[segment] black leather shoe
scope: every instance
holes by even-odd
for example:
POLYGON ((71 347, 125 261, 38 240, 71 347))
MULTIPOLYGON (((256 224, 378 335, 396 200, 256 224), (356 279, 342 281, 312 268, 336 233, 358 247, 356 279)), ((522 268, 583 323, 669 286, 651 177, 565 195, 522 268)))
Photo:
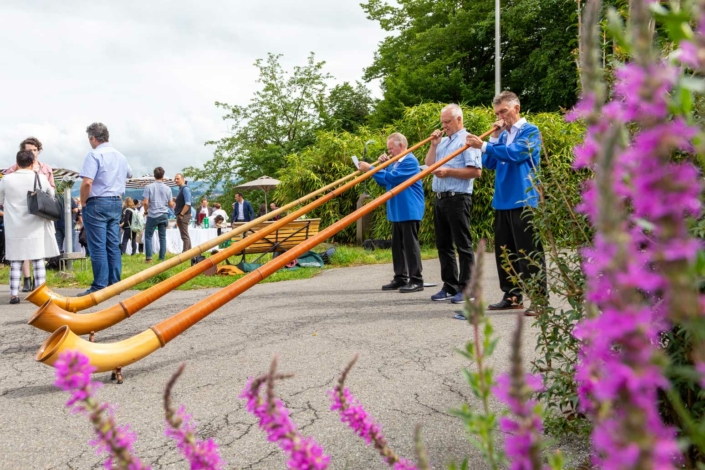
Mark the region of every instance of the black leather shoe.
POLYGON ((523 302, 521 297, 511 296, 503 299, 499 302, 488 306, 488 310, 502 310, 523 309, 523 302))
POLYGON ((423 291, 424 289, 423 283, 415 284, 417 283, 410 283, 398 289, 400 293, 409 293, 423 291))
POLYGON ((28 277, 24 277, 24 281, 23 285, 22 292, 31 292, 31 279, 28 277))
POLYGON ((15 296, 16 297, 11 297, 10 304, 19 304, 20 302, 20 298, 15 296))
POLYGON ((393 280, 388 284, 382 286, 382 290, 396 290, 406 286, 406 283, 402 281, 394 279, 396 280, 393 280))

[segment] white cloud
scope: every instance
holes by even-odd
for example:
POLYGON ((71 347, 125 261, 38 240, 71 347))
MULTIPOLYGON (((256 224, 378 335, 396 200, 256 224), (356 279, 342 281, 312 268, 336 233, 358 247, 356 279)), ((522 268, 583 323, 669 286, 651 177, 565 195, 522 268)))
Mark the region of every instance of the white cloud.
POLYGON ((43 161, 56 166, 78 170, 89 147, 84 128, 93 121, 105 122, 110 131, 112 144, 126 155, 137 174, 149 173, 156 166, 164 166, 169 176, 189 165, 202 165, 212 156, 212 148, 203 146, 205 141, 226 136, 226 124, 213 103, 219 101, 246 105, 256 87, 257 70, 251 65, 269 52, 284 54, 283 67, 302 66, 311 51, 327 63, 325 70, 333 75, 336 83, 361 79, 363 68, 372 64, 373 54, 385 34, 377 24, 366 19, 358 0, 317 0, 252 2, 236 1, 205 2, 165 1, 80 2, 76 1, 5 0, 0 7, 0 64, 0 167, 13 163, 19 141, 32 134, 44 143, 43 161))

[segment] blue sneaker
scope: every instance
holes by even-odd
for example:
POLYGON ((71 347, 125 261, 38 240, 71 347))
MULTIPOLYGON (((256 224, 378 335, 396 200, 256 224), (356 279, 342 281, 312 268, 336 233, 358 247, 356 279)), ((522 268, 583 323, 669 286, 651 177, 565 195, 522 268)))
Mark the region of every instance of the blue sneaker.
POLYGON ((439 292, 431 296, 431 300, 436 301, 442 301, 449 300, 454 296, 445 291, 445 290, 441 289, 439 292))
POLYGON ((462 292, 459 292, 454 295, 453 295, 451 299, 451 303, 456 304, 461 304, 465 302, 464 296, 462 292))

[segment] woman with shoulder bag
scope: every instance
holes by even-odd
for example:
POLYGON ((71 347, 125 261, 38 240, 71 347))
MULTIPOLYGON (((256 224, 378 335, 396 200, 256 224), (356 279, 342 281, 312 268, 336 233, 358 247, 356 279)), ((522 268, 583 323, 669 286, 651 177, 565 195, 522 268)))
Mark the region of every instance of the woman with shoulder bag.
POLYGON ((55 192, 46 176, 42 172, 36 173, 31 169, 35 160, 32 151, 25 150, 18 152, 16 158, 18 170, 0 179, 0 204, 4 204, 4 219, 6 234, 6 257, 10 262, 10 283, 11 305, 21 302, 18 296, 22 271, 23 260, 33 260, 36 286, 45 282, 45 271, 44 258, 50 258, 60 255, 54 232, 54 221, 30 214, 28 204, 28 193, 33 192, 37 177, 42 188, 53 197, 55 192))
MULTIPOLYGON (((33 155, 33 162, 30 169, 45 176, 51 188, 55 188, 55 184, 52 169, 49 165, 38 160, 38 155, 42 152, 43 148, 42 144, 36 137, 28 137, 19 144, 19 151, 31 151, 33 155)), ((31 292, 35 287, 34 280, 30 278, 30 265, 29 260, 24 260, 22 267, 22 271, 24 278, 22 292, 31 292)), ((5 176, 15 172, 19 169, 17 164, 13 164, 4 172, 5 176)))

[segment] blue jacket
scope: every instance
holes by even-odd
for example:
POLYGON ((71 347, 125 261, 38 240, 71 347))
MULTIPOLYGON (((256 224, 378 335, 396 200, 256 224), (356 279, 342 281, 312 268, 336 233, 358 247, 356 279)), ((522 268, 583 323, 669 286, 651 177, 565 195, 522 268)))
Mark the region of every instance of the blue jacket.
MULTIPOLYGON (((422 182, 419 180, 399 194, 390 199, 386 204, 387 210, 387 217, 390 222, 417 221, 422 220, 424 212, 424 192, 422 182)), ((419 163, 416 157, 411 153, 398 161, 374 174, 373 177, 377 183, 388 191, 417 174, 420 173, 419 163)))
POLYGON ((539 199, 538 194, 531 181, 536 178, 535 171, 540 165, 541 138, 538 128, 534 125, 527 122, 519 131, 511 145, 506 145, 508 133, 504 130, 496 143, 487 143, 482 163, 485 169, 495 170, 495 185, 492 207, 499 210, 506 210, 520 208, 526 206, 536 207, 539 199))
MULTIPOLYGON (((253 209, 249 201, 243 199, 243 208, 244 222, 248 222, 254 219, 255 214, 253 209)), ((235 202, 235 206, 233 207, 233 211, 230 220, 232 222, 237 222, 237 202, 235 202)))

